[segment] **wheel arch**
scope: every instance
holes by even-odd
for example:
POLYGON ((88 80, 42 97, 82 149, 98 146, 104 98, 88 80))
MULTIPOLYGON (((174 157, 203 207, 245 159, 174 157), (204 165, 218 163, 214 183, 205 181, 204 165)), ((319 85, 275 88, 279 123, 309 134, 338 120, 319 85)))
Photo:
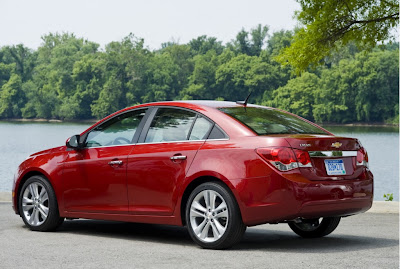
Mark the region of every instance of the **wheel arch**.
MULTIPOLYGON (((45 178, 54 190, 54 187, 48 175, 42 171, 36 170, 30 170, 23 175, 19 181, 17 191, 14 196, 17 214, 20 214, 19 209, 19 197, 23 186, 27 180, 33 176, 41 176, 45 178)), ((56 197, 57 202, 58 204, 57 195, 56 197)), ((55 194, 56 196, 56 191, 55 194)))
POLYGON ((207 182, 217 182, 222 184, 227 187, 227 188, 233 197, 237 204, 238 205, 240 217, 242 218, 241 210, 238 199, 237 198, 232 189, 233 187, 224 180, 221 179, 215 176, 205 175, 196 178, 191 181, 186 187, 182 195, 179 210, 180 208, 180 218, 183 226, 186 225, 186 219, 185 212, 188 199, 193 190, 200 185, 207 182))

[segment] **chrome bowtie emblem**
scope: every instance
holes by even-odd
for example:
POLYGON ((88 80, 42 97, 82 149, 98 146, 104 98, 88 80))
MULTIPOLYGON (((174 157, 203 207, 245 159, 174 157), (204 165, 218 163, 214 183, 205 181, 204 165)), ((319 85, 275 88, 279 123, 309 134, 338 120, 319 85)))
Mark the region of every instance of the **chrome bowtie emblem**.
POLYGON ((342 146, 342 143, 338 142, 334 142, 336 143, 332 143, 331 147, 333 147, 338 148, 342 146))

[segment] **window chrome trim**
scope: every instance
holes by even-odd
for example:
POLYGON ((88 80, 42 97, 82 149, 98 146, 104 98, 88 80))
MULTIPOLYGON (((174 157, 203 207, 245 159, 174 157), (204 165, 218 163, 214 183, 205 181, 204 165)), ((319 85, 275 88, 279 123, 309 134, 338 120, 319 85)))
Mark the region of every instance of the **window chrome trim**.
POLYGON ((311 157, 357 157, 357 151, 310 151, 308 152, 310 156, 311 157))
POLYGON ((104 146, 88 147, 81 148, 83 149, 87 149, 102 148, 116 147, 125 146, 133 146, 137 144, 138 143, 131 143, 127 144, 113 145, 104 146))
POLYGON ((217 141, 227 141, 231 139, 227 138, 224 138, 222 139, 212 139, 194 140, 186 140, 172 141, 154 142, 144 142, 136 143, 136 145, 153 144, 159 144, 172 143, 176 143, 193 142, 200 142, 217 141))
POLYGON ((209 141, 227 141, 231 139, 229 138, 218 138, 214 139, 209 139, 205 140, 208 142, 209 141))
POLYGON ((86 149, 105 148, 111 147, 130 146, 138 145, 151 144, 157 144, 174 143, 193 142, 218 141, 227 141, 231 139, 227 138, 223 138, 221 139, 212 139, 194 140, 189 140, 171 141, 155 142, 147 143, 143 142, 139 143, 135 143, 116 145, 102 146, 90 147, 86 147, 82 149, 86 149))
POLYGON ((179 140, 177 141, 170 141, 154 142, 144 142, 136 143, 136 145, 142 145, 147 144, 145 145, 156 144, 160 144, 171 143, 175 143, 192 142, 203 142, 207 140, 179 140))

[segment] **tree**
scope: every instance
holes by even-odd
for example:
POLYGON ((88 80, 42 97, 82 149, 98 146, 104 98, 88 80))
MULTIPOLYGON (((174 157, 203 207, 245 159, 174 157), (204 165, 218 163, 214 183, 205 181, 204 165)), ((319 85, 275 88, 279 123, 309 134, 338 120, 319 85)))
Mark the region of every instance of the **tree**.
POLYGON ((393 38, 391 30, 397 26, 399 21, 399 4, 398 0, 329 0, 325 1, 315 0, 297 0, 301 6, 301 11, 296 14, 297 18, 305 27, 296 32, 291 46, 283 51, 277 59, 282 63, 288 63, 294 67, 297 72, 305 71, 309 65, 317 65, 321 63, 325 56, 329 56, 336 49, 338 44, 346 45, 350 42, 355 41, 361 47, 369 49, 373 48, 377 43, 386 41, 390 38, 393 38))
POLYGON ((266 37, 267 39, 269 27, 267 26, 263 26, 260 24, 255 28, 251 29, 251 34, 252 40, 251 51, 252 55, 256 55, 256 56, 260 55, 261 52, 263 48, 265 41, 266 37))
POLYGON ((293 36, 293 31, 283 30, 275 32, 274 32, 267 42, 267 50, 269 54, 273 57, 277 56, 281 51, 281 50, 290 46, 293 36))
POLYGON ((265 43, 265 39, 268 37, 268 33, 269 27, 267 26, 263 26, 260 24, 256 27, 251 29, 250 33, 251 39, 249 37, 249 33, 244 28, 236 35, 236 39, 227 45, 229 48, 238 53, 245 54, 251 56, 259 56, 262 50, 265 43))
POLYGON ((11 46, 6 46, 1 49, 2 53, 0 53, 0 61, 7 64, 15 64, 15 73, 19 75, 23 82, 24 82, 32 78, 32 72, 35 65, 36 57, 37 57, 37 53, 26 47, 22 44, 11 46))
POLYGON ((191 40, 188 45, 189 45, 192 51, 196 54, 206 54, 208 51, 213 50, 219 55, 223 52, 224 48, 221 41, 217 41, 217 38, 213 37, 208 37, 204 35, 191 40))
POLYGON ((270 101, 266 100, 264 104, 283 109, 313 121, 313 112, 314 98, 316 91, 317 93, 319 78, 314 74, 305 72, 302 76, 289 80, 286 85, 277 89, 273 93, 273 99, 270 101))
POLYGON ((15 74, 12 74, 8 82, 2 86, 0 93, 0 117, 5 118, 16 118, 21 116, 21 110, 20 112, 21 107, 25 100, 24 95, 22 89, 22 81, 19 75, 15 74))
POLYGON ((104 85, 99 97, 91 106, 92 113, 95 117, 100 118, 104 117, 122 108, 121 105, 121 100, 123 97, 123 92, 122 85, 121 81, 114 76, 111 76, 107 82, 104 85))
POLYGON ((219 92, 216 83, 215 74, 217 69, 220 64, 219 62, 219 58, 216 54, 216 50, 209 50, 206 54, 202 55, 203 54, 196 55, 193 59, 194 65, 194 69, 192 73, 189 77, 189 82, 187 88, 180 92, 181 99, 203 99, 210 100, 214 99, 218 96, 219 92))
POLYGON ((273 87, 279 84, 280 77, 278 73, 278 68, 266 60, 261 57, 251 56, 241 54, 220 65, 216 71, 216 82, 219 89, 219 97, 222 97, 226 100, 234 100, 232 101, 243 100, 252 91, 252 100, 261 101, 262 96, 265 92, 269 93, 276 88, 273 87))

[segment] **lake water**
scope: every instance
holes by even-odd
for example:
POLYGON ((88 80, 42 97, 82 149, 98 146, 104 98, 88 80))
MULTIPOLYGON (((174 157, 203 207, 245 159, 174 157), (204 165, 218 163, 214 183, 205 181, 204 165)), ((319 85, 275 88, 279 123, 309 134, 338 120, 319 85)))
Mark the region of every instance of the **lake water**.
MULTIPOLYGON (((69 136, 80 133, 90 126, 90 124, 74 123, 58 123, 16 122, 0 122, 0 191, 11 191, 13 175, 19 164, 31 154, 44 149, 63 145, 69 136)), ((399 200, 399 127, 359 127, 337 126, 329 126, 325 127, 336 135, 353 137, 357 137, 368 151, 370 168, 375 177, 375 200, 384 200, 383 195, 386 193, 393 193, 395 201, 399 200)))

